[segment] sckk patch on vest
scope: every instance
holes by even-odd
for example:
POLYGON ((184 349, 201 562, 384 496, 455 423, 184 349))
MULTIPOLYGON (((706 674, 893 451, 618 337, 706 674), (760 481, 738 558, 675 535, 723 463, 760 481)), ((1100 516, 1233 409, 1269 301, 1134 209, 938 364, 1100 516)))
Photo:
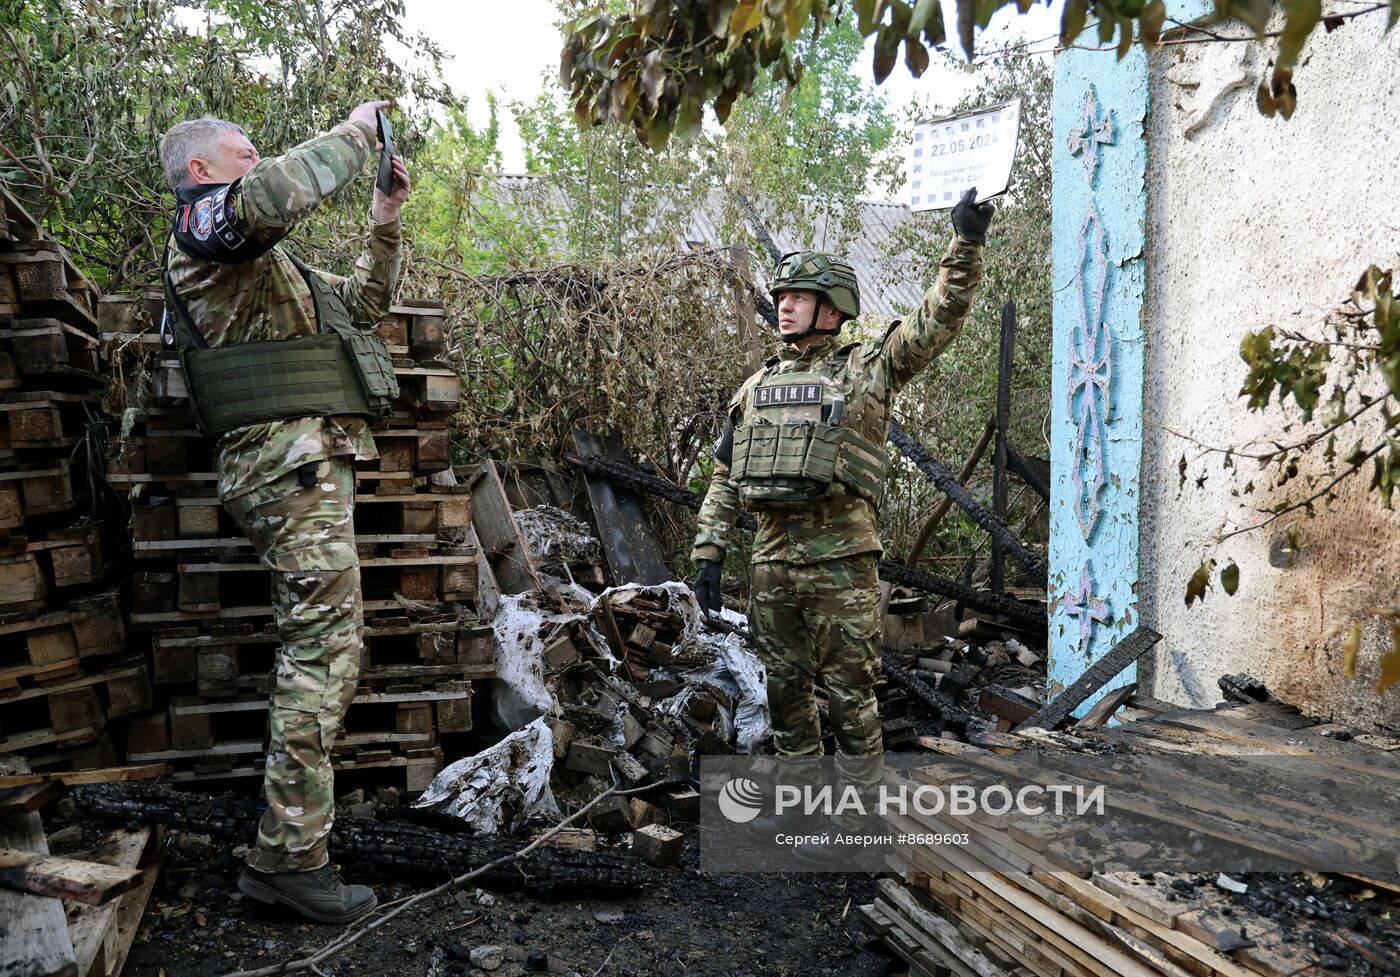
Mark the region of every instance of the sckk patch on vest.
POLYGON ((810 404, 817 405, 823 403, 823 385, 813 383, 788 383, 759 386, 754 391, 754 405, 758 407, 799 404, 803 405, 810 404))

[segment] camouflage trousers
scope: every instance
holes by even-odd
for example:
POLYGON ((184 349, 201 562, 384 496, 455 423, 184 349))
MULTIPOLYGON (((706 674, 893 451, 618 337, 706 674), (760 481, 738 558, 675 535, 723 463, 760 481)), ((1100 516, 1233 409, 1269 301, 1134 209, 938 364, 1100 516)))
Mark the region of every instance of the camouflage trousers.
POLYGON ((273 873, 312 870, 325 864, 334 810, 334 779, 329 757, 357 685, 363 637, 363 609, 358 558, 353 530, 354 470, 347 457, 318 461, 312 485, 303 486, 296 471, 223 504, 252 541, 263 565, 272 571, 272 600, 275 622, 282 643, 275 666, 275 685, 270 704, 270 734, 264 786, 268 806, 259 825, 257 844, 246 858, 250 868, 273 873))
POLYGON ((750 625, 760 659, 767 669, 768 697, 778 756, 821 756, 823 751, 814 685, 819 681, 827 689, 829 713, 840 763, 842 757, 871 757, 882 753, 882 731, 873 687, 881 671, 881 599, 874 552, 808 564, 769 560, 751 565, 750 625))

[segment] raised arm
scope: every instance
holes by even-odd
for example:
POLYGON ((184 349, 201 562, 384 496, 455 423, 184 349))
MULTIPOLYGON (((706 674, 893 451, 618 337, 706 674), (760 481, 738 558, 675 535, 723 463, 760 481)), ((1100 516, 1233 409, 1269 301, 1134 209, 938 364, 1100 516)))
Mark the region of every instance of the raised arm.
POLYGON ((344 277, 322 272, 317 272, 337 288, 354 322, 365 328, 378 324, 387 314, 396 288, 402 260, 401 249, 402 234, 400 221, 396 215, 391 221, 379 223, 371 215, 368 236, 364 249, 356 261, 352 275, 344 277))
POLYGON ((342 123, 327 132, 306 141, 279 156, 261 160, 241 180, 241 194, 247 228, 252 236, 283 236, 293 226, 308 215, 328 197, 349 184, 362 169, 376 144, 373 125, 354 118, 342 123))
POLYGON ((396 288, 401 262, 402 229, 400 219, 401 208, 411 191, 411 182, 406 166, 401 158, 396 155, 392 157, 393 185, 388 195, 375 186, 369 218, 369 232, 365 247, 356 262, 353 274, 349 277, 323 276, 335 284, 354 321, 366 327, 374 326, 387 314, 396 288))
POLYGON ((954 210, 952 216, 955 235, 939 266, 938 278, 927 291, 916 314, 892 330, 884 340, 880 353, 880 363, 891 391, 896 392, 934 359, 960 331, 966 319, 983 274, 983 249, 986 230, 993 212, 991 203, 975 204, 974 189, 967 192, 954 210))

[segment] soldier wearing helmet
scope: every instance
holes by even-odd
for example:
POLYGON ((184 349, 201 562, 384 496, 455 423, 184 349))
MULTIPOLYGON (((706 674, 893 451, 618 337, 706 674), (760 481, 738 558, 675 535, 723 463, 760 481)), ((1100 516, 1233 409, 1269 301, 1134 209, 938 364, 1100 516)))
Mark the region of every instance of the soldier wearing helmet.
POLYGON ((853 267, 839 256, 806 250, 785 255, 770 286, 785 347, 742 385, 732 400, 692 554, 697 566, 696 593, 703 610, 719 610, 720 565, 740 506, 754 511, 758 526, 752 552, 750 627, 768 675, 768 695, 777 754, 783 757, 815 757, 823 755, 814 685, 825 686, 839 767, 855 780, 869 783, 877 767, 853 759, 882 753, 881 728, 873 688, 880 672, 881 624, 877 562, 881 549, 877 522, 889 461, 885 447, 894 396, 955 337, 965 321, 983 272, 982 251, 994 205, 975 202, 975 189, 966 193, 952 212, 954 238, 919 309, 910 319, 893 322, 877 339, 843 344, 838 337, 842 323, 859 315, 859 288, 853 267))

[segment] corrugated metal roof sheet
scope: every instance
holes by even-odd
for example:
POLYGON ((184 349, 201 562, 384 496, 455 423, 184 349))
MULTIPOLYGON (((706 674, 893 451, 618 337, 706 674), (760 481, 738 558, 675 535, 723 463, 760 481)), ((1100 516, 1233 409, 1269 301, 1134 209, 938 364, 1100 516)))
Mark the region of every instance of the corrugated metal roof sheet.
MULTIPOLYGON (((918 305, 923 293, 925 277, 930 282, 937 269, 919 267, 912 252, 900 243, 898 231, 915 217, 904 203, 859 200, 858 231, 842 246, 841 211, 812 198, 802 197, 813 232, 811 239, 803 239, 799 228, 778 225, 772 220, 773 209, 760 200, 754 202, 780 252, 804 249, 840 251, 854 264, 861 284, 863 311, 882 317, 905 315, 918 305)), ((568 220, 573 202, 559 182, 542 176, 523 174, 500 174, 486 177, 487 191, 530 218, 547 241, 556 241, 563 256, 563 222, 568 220)), ((731 214, 728 226, 733 226, 735 203, 719 188, 705 195, 702 205, 690 209, 677 224, 675 247, 726 246, 733 243, 724 232, 727 204, 731 214)), ((674 218, 676 207, 690 204, 673 200, 681 194, 662 186, 649 186, 647 202, 654 212, 640 219, 649 233, 664 218, 674 218)), ((766 255, 755 255, 754 272, 761 281, 771 269, 766 255)))

